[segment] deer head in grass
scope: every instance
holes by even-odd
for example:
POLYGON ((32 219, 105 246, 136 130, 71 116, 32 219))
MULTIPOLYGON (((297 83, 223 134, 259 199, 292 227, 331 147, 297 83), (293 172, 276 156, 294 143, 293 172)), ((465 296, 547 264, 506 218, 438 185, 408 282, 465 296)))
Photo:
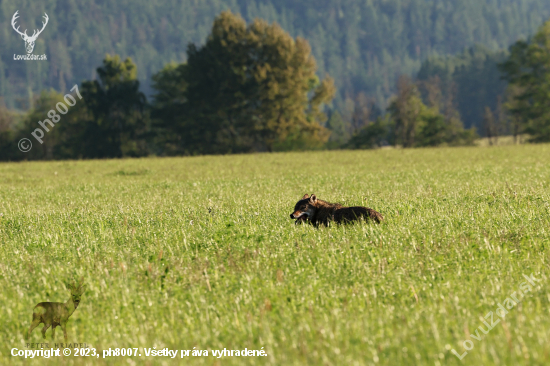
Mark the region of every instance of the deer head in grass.
POLYGON ((47 14, 45 13, 44 17, 45 21, 43 22, 43 26, 41 30, 34 30, 32 36, 27 36, 27 29, 23 32, 19 31, 19 25, 16 29, 16 20, 19 16, 18 15, 18 11, 16 11, 12 18, 11 24, 14 30, 19 34, 20 34, 25 43, 26 52, 29 54, 33 51, 37 37, 38 37, 47 25, 49 19, 47 14))
POLYGON ((42 331, 43 338, 46 339, 45 333, 50 326, 52 326, 52 340, 55 336, 55 328, 60 325, 64 333, 65 342, 67 339, 66 325, 70 317, 79 305, 85 286, 81 283, 77 286, 74 282, 67 286, 71 292, 71 296, 65 303, 59 302, 42 302, 36 305, 33 310, 33 319, 26 337, 28 339, 31 333, 40 323, 44 324, 42 331))

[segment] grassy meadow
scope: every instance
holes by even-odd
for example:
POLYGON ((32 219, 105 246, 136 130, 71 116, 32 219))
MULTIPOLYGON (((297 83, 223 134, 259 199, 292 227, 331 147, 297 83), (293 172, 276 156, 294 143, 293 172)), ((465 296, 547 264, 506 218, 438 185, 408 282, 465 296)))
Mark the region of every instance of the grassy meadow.
MULTIPOLYGON (((337 151, 122 160, 0 163, 0 364, 5 365, 143 365, 545 365, 550 364, 550 145, 520 145, 516 146, 362 151, 337 151), (41 301, 66 301, 70 296, 65 283, 82 277, 88 287, 67 325, 70 342, 86 343, 96 349, 139 347, 143 357, 67 357, 26 359, 10 355, 11 348, 26 349, 25 333, 32 319, 32 308, 41 301), (297 200, 305 193, 314 193, 322 200, 372 207, 384 215, 385 223, 322 228, 294 224, 289 216, 297 200), (514 292, 531 272, 540 282, 490 331, 478 340, 471 337, 485 316, 514 292), (142 348, 209 351, 208 357, 146 357, 142 348), (211 350, 262 349, 267 357, 213 357, 211 350), (470 340, 473 347, 461 361, 451 352, 464 353, 463 341, 470 340)), ((32 332, 29 342, 42 342, 41 325, 32 332)), ((62 329, 57 327, 55 342, 64 342, 62 329)), ((53 344, 50 327, 46 341, 53 344)))

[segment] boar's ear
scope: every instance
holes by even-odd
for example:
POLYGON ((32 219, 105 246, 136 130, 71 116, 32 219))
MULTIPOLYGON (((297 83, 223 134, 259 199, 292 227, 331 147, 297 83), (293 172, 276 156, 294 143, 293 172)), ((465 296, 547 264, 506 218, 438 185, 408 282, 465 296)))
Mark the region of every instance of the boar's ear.
POLYGON ((301 198, 303 199, 307 199, 310 197, 308 196, 310 195, 306 194, 301 198))
POLYGON ((312 194, 310 198, 310 201, 313 203, 315 203, 317 200, 316 196, 313 194, 312 194))

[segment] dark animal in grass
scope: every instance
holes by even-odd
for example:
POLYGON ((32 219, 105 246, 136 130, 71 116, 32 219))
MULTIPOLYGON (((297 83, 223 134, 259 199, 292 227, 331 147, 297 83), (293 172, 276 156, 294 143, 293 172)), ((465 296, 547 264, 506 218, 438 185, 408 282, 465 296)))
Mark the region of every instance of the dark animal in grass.
POLYGON ((309 197, 307 193, 303 198, 296 203, 294 210, 290 217, 296 220, 296 225, 307 221, 315 226, 323 225, 328 226, 329 222, 334 222, 340 224, 349 223, 363 219, 367 221, 371 220, 379 224, 383 219, 382 215, 373 209, 360 206, 350 207, 346 207, 336 203, 330 203, 319 199, 313 194, 309 197))

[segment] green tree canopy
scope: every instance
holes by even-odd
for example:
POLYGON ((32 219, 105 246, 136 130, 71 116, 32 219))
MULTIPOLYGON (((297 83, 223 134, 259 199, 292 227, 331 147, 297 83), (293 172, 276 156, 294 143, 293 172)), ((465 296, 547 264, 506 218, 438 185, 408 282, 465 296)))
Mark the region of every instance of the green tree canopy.
POLYGON ((328 139, 329 132, 319 124, 327 119, 321 109, 322 105, 329 102, 335 93, 332 79, 328 77, 321 81, 315 74, 316 64, 307 41, 299 37, 294 39, 279 26, 257 19, 249 25, 239 16, 227 11, 215 19, 211 32, 204 46, 188 45, 188 62, 178 66, 170 65, 154 76, 154 87, 157 91, 154 104, 154 115, 165 129, 171 132, 173 146, 179 145, 181 150, 188 153, 218 153, 260 151, 270 151, 290 137, 301 141, 324 142, 328 139))
POLYGON ((71 111, 78 114, 76 122, 72 124, 61 124, 65 141, 64 148, 67 155, 94 158, 137 156, 143 154, 145 149, 144 144, 140 142, 140 138, 145 133, 147 126, 147 119, 145 111, 146 101, 145 95, 139 91, 139 84, 136 65, 128 58, 123 62, 118 55, 113 56, 107 55, 103 62, 103 66, 97 69, 98 80, 82 82, 81 92, 83 100, 77 102, 78 107, 71 111))
POLYGON ((406 76, 402 76, 397 82, 397 92, 386 111, 390 112, 383 117, 378 117, 375 122, 368 122, 363 128, 356 132, 344 147, 355 149, 374 148, 390 144, 397 145, 407 148, 446 145, 471 145, 477 136, 474 128, 465 130, 460 119, 460 115, 453 106, 452 99, 446 98, 440 86, 441 81, 437 75, 427 80, 421 80, 414 83, 406 76), (418 85, 423 88, 428 105, 423 102, 418 85))
POLYGON ((404 147, 414 147, 417 141, 417 135, 426 116, 433 114, 422 102, 418 88, 405 77, 399 79, 397 95, 391 103, 388 109, 392 121, 394 125, 394 133, 395 143, 404 147))
POLYGON ((547 21, 529 41, 519 41, 510 47, 510 55, 507 61, 501 64, 504 77, 510 84, 513 89, 511 101, 507 104, 512 115, 517 118, 523 126, 523 130, 532 136, 532 140, 537 142, 550 141, 550 21, 547 21))

